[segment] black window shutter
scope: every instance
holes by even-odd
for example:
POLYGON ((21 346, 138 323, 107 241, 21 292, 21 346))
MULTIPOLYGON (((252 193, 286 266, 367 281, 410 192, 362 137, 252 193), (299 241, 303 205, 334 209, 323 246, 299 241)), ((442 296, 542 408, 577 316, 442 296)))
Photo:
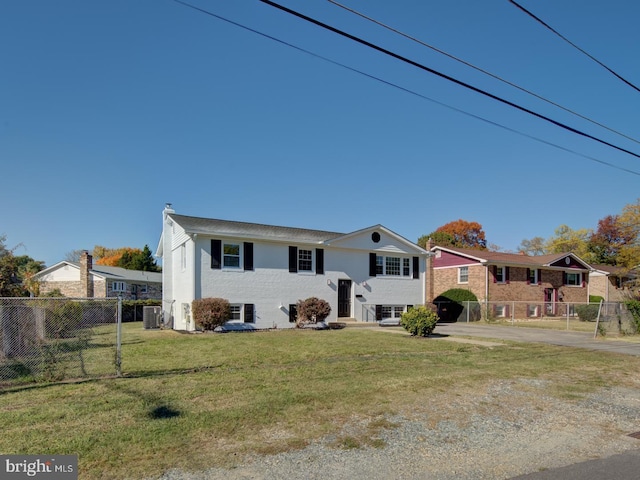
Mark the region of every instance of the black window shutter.
POLYGON ((376 321, 378 321, 382 320, 382 305, 376 305, 375 308, 376 321))
POLYGON ((370 253, 369 256, 369 275, 373 277, 377 276, 376 275, 376 254, 374 253, 370 253))
POLYGON ((249 242, 244 242, 244 270, 252 270, 254 269, 253 260, 253 243, 249 242))
POLYGON ((316 274, 324 274, 324 250, 319 248, 316 248, 316 274))
POLYGON ((247 323, 254 323, 254 304, 245 304, 244 307, 244 322, 247 323))
POLYGON ((542 269, 538 269, 538 279, 537 277, 538 284, 541 284, 542 282, 541 277, 542 269))
POLYGON ((294 273, 298 272, 297 263, 297 258, 298 256, 297 251, 297 247, 293 246, 289 246, 289 272, 294 273))
POLYGON ((297 320, 297 304, 290 304, 289 307, 289 322, 294 324, 297 320))
POLYGON ((526 283, 529 284, 531 283, 530 278, 530 270, 528 267, 526 270, 526 283))
POLYGON ((211 269, 221 269, 222 261, 222 251, 221 240, 211 239, 211 269))
POLYGON ((509 268, 508 266, 504 268, 504 273, 505 279, 503 280, 507 283, 510 283, 510 275, 509 277, 510 270, 510 266, 509 268))
POLYGON ((493 283, 497 283, 497 265, 496 267, 495 265, 491 267, 491 269, 493 277, 493 283))
POLYGON ((419 279, 419 273, 420 275, 419 266, 419 257, 415 256, 413 258, 413 279, 419 279))

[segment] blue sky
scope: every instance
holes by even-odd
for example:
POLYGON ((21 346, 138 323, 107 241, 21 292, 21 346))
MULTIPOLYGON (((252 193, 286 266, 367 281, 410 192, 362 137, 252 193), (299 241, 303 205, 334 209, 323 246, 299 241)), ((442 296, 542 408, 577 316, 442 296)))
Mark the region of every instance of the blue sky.
MULTIPOLYGON (((53 265, 74 249, 157 246, 161 228, 161 211, 168 201, 179 214, 347 232, 380 223, 411 240, 457 218, 481 223, 489 242, 514 251, 523 239, 550 237, 559 225, 596 229, 598 220, 638 200, 640 177, 532 139, 525 135, 640 173, 640 159, 569 132, 277 10, 257 0, 192 0, 191 4, 389 83, 381 82, 168 0, 5 0, 0 3, 0 129, 1 199, 0 230, 10 246, 25 245, 16 251, 53 265), (516 130, 524 136, 467 115, 457 109, 516 130)), ((506 1, 342 0, 347 6, 635 139, 640 138, 640 95, 506 1)), ((520 0, 523 5, 582 48, 639 86, 640 3, 632 0, 520 0)), ((361 18, 325 0, 281 0, 281 4, 544 115, 639 154, 639 144, 576 117, 361 18)))

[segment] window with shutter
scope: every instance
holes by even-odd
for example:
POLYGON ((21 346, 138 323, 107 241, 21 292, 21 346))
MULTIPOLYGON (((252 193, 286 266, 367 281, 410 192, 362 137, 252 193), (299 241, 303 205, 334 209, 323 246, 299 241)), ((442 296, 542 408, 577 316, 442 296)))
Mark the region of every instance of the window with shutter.
POLYGON ((222 269, 222 244, 221 240, 211 239, 211 269, 222 269))
POLYGON ((245 271, 249 271, 254 270, 254 261, 253 254, 254 250, 253 247, 253 243, 249 242, 244 242, 244 262, 243 266, 245 271))
POLYGON ((374 277, 375 277, 377 272, 376 269, 377 264, 376 259, 377 257, 375 253, 370 253, 369 256, 369 276, 374 277))
POLYGON ((320 248, 316 248, 316 274, 324 274, 324 250, 320 248))
POLYGON ((297 264, 297 260, 298 256, 297 247, 293 246, 289 246, 289 272, 294 273, 298 272, 297 264))
POLYGON ((245 304, 244 307, 244 322, 247 323, 255 323, 254 310, 254 304, 245 304))

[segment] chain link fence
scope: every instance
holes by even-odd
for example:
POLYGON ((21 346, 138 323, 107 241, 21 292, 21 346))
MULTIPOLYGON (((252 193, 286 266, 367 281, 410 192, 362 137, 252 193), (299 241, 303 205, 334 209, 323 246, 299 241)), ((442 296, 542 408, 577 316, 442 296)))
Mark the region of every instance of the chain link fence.
POLYGON ((623 302, 582 303, 554 302, 527 302, 513 301, 491 302, 478 302, 464 301, 462 302, 436 302, 440 319, 444 322, 475 322, 480 320, 495 323, 507 323, 512 325, 592 332, 596 335, 630 335, 638 333, 639 324, 623 302))
POLYGON ((119 342, 119 299, 92 299, 40 298, 0 298, 0 389, 32 382, 57 382, 69 379, 87 378, 119 374, 120 361, 119 342))

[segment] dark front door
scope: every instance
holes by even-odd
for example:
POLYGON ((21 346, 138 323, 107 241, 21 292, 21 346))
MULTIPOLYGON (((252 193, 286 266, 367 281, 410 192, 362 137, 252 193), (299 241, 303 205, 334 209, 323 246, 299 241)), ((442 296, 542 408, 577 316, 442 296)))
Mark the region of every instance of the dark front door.
POLYGON ((351 280, 338 280, 338 317, 351 317, 351 287, 352 283, 351 280))

